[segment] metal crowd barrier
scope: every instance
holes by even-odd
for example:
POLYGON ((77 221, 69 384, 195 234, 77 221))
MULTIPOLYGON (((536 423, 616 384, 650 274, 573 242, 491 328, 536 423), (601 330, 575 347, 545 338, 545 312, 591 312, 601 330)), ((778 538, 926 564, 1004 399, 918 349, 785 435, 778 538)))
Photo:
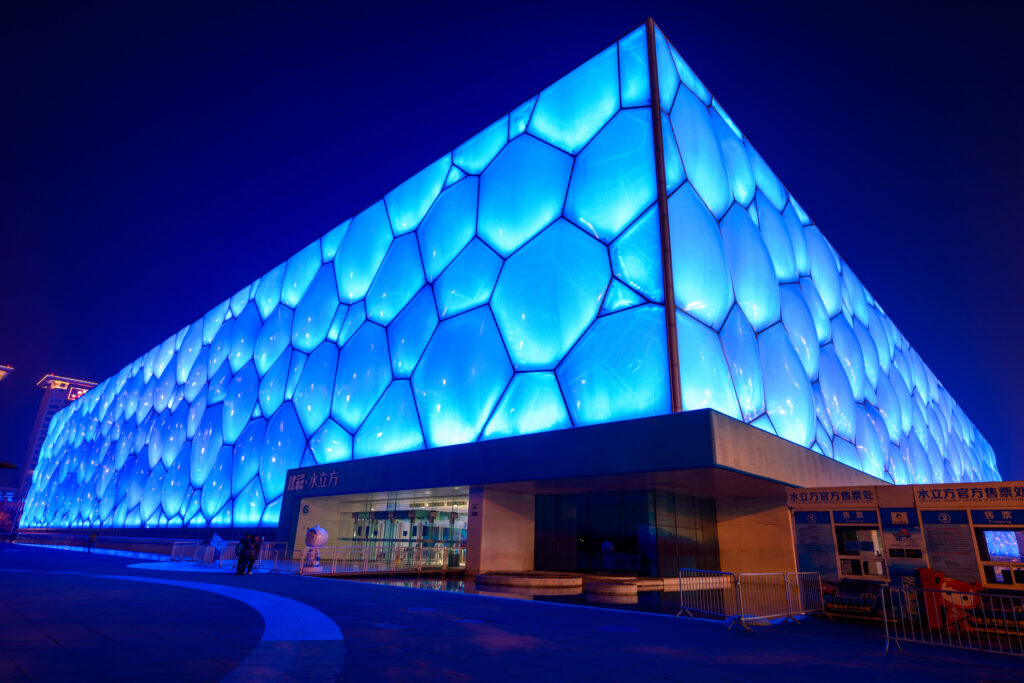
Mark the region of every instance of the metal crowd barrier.
POLYGON ((197 541, 188 541, 186 542, 174 542, 172 546, 170 557, 170 561, 186 561, 192 558, 196 548, 201 544, 197 541))
POLYGON ((679 569, 680 610, 676 616, 681 616, 684 612, 689 616, 698 617, 708 616, 728 620, 737 618, 736 575, 731 573, 691 569, 679 569))
POLYGON ((1019 656, 1024 656, 1024 596, 1013 596, 909 587, 883 587, 881 596, 886 652, 893 643, 900 650, 902 642, 916 643, 1019 656))
POLYGON ((685 613, 689 616, 718 618, 729 622, 729 629, 737 622, 749 631, 752 622, 762 622, 778 619, 795 620, 795 616, 824 611, 820 575, 812 572, 743 573, 739 574, 691 569, 679 569, 680 607, 677 617, 685 613))

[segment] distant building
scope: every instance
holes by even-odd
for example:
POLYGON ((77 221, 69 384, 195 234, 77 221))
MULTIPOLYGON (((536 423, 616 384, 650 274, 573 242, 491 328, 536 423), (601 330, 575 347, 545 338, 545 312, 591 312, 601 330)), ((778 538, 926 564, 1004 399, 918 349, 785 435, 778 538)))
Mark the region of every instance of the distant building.
POLYGON ((40 452, 46 438, 51 420, 55 414, 94 387, 97 383, 48 374, 37 383, 45 392, 40 404, 31 433, 25 458, 21 467, 21 475, 20 484, 17 490, 17 498, 24 498, 32 482, 32 476, 38 462, 40 452))

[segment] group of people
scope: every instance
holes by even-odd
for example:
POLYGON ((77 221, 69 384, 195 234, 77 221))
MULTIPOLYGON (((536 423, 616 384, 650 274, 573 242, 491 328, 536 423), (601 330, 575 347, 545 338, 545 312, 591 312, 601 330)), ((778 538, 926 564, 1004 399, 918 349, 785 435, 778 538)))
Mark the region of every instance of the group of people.
POLYGON ((236 548, 237 563, 236 568, 236 574, 251 574, 255 563, 259 556, 261 539, 252 533, 247 533, 239 542, 236 548))

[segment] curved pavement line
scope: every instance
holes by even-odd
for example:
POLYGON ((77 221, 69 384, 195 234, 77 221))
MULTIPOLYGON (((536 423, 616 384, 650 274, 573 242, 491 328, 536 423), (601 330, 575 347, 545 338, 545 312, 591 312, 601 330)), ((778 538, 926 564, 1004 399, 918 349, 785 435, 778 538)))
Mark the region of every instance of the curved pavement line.
POLYGON ((345 651, 343 635, 335 622, 322 612, 301 602, 269 593, 243 588, 207 583, 122 575, 93 575, 102 578, 154 583, 206 591, 243 602, 259 612, 264 622, 264 633, 259 644, 222 680, 227 682, 261 680, 271 680, 287 673, 302 651, 303 661, 314 660, 317 664, 316 669, 301 672, 302 680, 336 680, 341 671, 345 651))

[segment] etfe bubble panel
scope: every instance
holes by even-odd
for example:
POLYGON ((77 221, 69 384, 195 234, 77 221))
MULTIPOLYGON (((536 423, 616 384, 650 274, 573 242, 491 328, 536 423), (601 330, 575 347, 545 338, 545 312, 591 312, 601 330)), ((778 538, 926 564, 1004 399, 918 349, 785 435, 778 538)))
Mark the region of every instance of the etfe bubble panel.
MULTIPOLYGON (((171 527, 276 526, 288 468, 371 457, 480 440, 669 413, 671 400, 646 29, 641 27, 491 125, 87 393, 53 418, 25 508, 23 527, 171 527)), ((992 450, 851 271, 660 32, 655 37, 674 282, 673 301, 684 410, 709 407, 895 483, 999 479, 992 450)))

